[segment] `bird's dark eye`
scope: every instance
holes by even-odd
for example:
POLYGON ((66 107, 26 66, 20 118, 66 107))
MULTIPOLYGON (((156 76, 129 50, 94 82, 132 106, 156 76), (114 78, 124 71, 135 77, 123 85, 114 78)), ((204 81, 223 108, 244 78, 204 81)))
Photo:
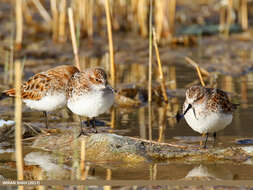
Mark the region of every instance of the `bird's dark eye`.
POLYGON ((96 81, 99 82, 99 80, 100 79, 96 78, 96 81))

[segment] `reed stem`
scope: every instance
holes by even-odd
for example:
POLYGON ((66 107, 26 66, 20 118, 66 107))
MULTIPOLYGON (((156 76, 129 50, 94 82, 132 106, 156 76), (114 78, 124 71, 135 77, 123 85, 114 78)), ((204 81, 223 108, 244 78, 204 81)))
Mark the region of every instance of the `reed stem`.
POLYGON ((65 26, 66 22, 66 0, 61 0, 59 10, 59 27, 58 40, 61 42, 65 42, 66 38, 65 33, 66 35, 65 31, 66 27, 65 28, 66 24, 65 26))
MULTIPOLYGON (((106 180, 111 180, 112 172, 112 170, 110 169, 106 169, 106 180)), ((102 189, 107 190, 111 190, 111 186, 107 186, 109 185, 103 187, 105 188, 102 189)))
POLYGON ((58 19, 59 21, 58 15, 57 4, 56 0, 50 0, 51 12, 53 17, 52 24, 52 36, 54 41, 57 41, 58 39, 58 19))
POLYGON ((197 63, 188 57, 186 57, 185 60, 189 63, 194 66, 197 72, 202 86, 206 86, 205 85, 201 72, 199 67, 197 63))
POLYGON ((16 10, 15 8, 16 12, 16 37, 15 48, 16 50, 20 50, 22 46, 23 30, 23 24, 22 7, 22 0, 16 0, 16 10))
POLYGON ((109 43, 109 47, 110 63, 111 80, 111 84, 114 89, 116 86, 116 66, 114 62, 114 50, 113 46, 112 29, 111 22, 110 9, 109 0, 105 0, 105 10, 106 14, 107 30, 109 43))
POLYGON ((233 0, 228 0, 227 13, 227 18, 226 23, 225 34, 227 37, 228 35, 229 37, 230 27, 232 23, 232 18, 233 4, 233 0))
POLYGON ((241 18, 242 22, 241 20, 242 28, 243 30, 247 30, 248 28, 248 11, 247 4, 247 0, 241 0, 241 18))
MULTIPOLYGON (((21 92, 21 78, 22 74, 21 67, 21 63, 20 61, 16 61, 15 64, 15 89, 16 93, 15 100, 15 124, 16 122, 15 129, 15 155, 16 159, 17 175, 17 179, 19 180, 23 180, 24 178, 23 167, 24 169, 23 159, 22 140, 22 111, 21 92)), ((24 186, 18 186, 18 188, 19 190, 23 190, 24 188, 24 186)))
POLYGON ((81 148, 80 155, 81 153, 80 158, 81 162, 80 164, 80 168, 81 172, 80 170, 81 175, 81 179, 84 180, 85 180, 87 176, 85 176, 85 164, 86 148, 86 144, 85 140, 81 140, 81 148))
POLYGON ((152 52, 153 54, 152 49, 152 41, 153 43, 152 36, 152 12, 153 10, 152 11, 153 7, 152 3, 153 5, 153 0, 149 0, 150 5, 149 8, 149 70, 148 77, 149 75, 148 80, 148 102, 151 102, 152 100, 152 52))
POLYGON ((52 22, 52 19, 48 12, 47 11, 40 2, 39 0, 33 0, 34 5, 35 5, 43 19, 49 24, 53 23, 52 22))
POLYGON ((168 97, 166 91, 165 81, 163 72, 162 65, 160 58, 160 56, 157 43, 157 39, 155 30, 153 27, 153 41, 155 49, 157 60, 159 73, 160 77, 160 81, 162 92, 164 99, 165 102, 168 103, 168 97))
POLYGON ((76 66, 80 71, 81 69, 79 60, 78 51, 76 37, 74 23, 73 12, 72 8, 68 8, 68 15, 70 28, 72 43, 73 51, 75 58, 75 62, 76 66))
POLYGON ((175 19, 176 7, 176 0, 169 0, 169 25, 170 35, 173 36, 174 32, 175 19))

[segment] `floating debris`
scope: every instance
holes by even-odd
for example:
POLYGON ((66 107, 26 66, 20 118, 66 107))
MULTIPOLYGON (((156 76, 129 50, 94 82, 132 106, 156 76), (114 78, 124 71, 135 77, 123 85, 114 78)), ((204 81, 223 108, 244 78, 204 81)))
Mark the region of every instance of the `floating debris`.
POLYGON ((16 121, 8 120, 7 121, 2 119, 0 121, 0 127, 9 126, 14 126, 15 122, 16 121))

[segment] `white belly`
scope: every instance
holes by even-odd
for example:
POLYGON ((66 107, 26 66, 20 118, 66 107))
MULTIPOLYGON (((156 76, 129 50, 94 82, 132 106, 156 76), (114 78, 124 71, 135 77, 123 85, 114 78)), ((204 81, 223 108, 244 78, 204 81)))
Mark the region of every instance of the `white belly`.
POLYGON ((217 113, 211 112, 208 114, 204 115, 200 115, 196 113, 196 118, 193 111, 193 109, 191 109, 185 114, 184 118, 185 116, 186 121, 191 128, 196 131, 202 134, 203 133, 213 133, 223 129, 232 122, 232 114, 217 113))
POLYGON ((95 117, 101 114, 106 112, 112 105, 114 101, 114 96, 113 92, 104 94, 102 91, 94 91, 96 92, 91 92, 85 95, 80 96, 76 96, 70 99, 68 99, 67 103, 67 107, 74 113, 81 116, 85 116, 90 118, 95 117))
POLYGON ((60 94, 48 95, 39 100, 33 100, 23 99, 23 100, 26 105, 27 106, 33 109, 40 111, 52 111, 58 108, 60 108, 66 105, 66 95, 63 93, 58 93, 60 94))

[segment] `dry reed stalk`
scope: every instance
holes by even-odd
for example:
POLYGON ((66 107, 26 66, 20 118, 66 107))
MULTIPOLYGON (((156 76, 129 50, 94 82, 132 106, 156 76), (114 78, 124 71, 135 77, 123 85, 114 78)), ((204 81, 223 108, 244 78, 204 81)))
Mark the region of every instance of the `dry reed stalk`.
POLYGON ((87 22, 88 32, 87 30, 88 34, 88 38, 89 37, 91 38, 93 35, 93 22, 94 6, 94 0, 89 0, 88 4, 89 8, 88 9, 87 22))
POLYGON ((153 0, 149 0, 149 64, 148 81, 148 110, 149 128, 149 138, 150 142, 152 139, 152 104, 151 106, 152 98, 152 45, 153 47, 152 42, 153 42, 152 37, 152 18, 153 0))
POLYGON ((81 161, 80 166, 81 179, 84 180, 86 179, 85 172, 85 164, 86 148, 86 144, 85 140, 81 140, 81 144, 80 157, 80 163, 81 161))
POLYGON ((115 107, 112 107, 111 112, 111 128, 114 129, 115 128, 116 118, 116 111, 115 107))
POLYGON ((151 143, 152 139, 152 103, 150 102, 148 102, 148 125, 149 129, 148 127, 149 136, 149 140, 151 143))
POLYGON ((9 84, 13 84, 14 80, 14 48, 13 43, 14 41, 13 37, 11 38, 10 49, 11 49, 9 59, 9 84))
POLYGON ((133 0, 130 1, 130 6, 128 14, 128 19, 131 24, 130 23, 130 27, 132 31, 137 32, 138 28, 138 23, 137 25, 138 21, 137 10, 139 1, 133 0))
POLYGON ((140 138, 143 139, 147 139, 146 130, 146 116, 144 107, 142 107, 138 109, 138 120, 139 118, 138 122, 139 128, 140 132, 139 130, 140 138))
POLYGON ((164 142, 165 136, 165 132, 164 134, 166 126, 165 124, 167 117, 166 112, 167 114, 167 105, 158 109, 159 118, 158 123, 159 128, 158 139, 157 141, 160 142, 164 142))
MULTIPOLYGON (((111 169, 106 169, 106 180, 111 180, 112 173, 111 169)), ((102 189, 107 190, 111 190, 111 186, 104 186, 104 188, 102 189)))
POLYGON ((241 22, 242 28, 243 30, 247 30, 248 28, 248 11, 247 4, 247 0, 241 0, 241 22))
POLYGON ((156 180, 157 178, 157 172, 158 174, 157 169, 157 164, 154 164, 152 168, 153 168, 153 172, 151 173, 153 173, 152 180, 156 180))
POLYGON ((33 20, 31 12, 29 8, 26 0, 24 0, 23 3, 23 11, 25 22, 28 24, 32 24, 33 22, 33 20))
POLYGON ((79 60, 78 51, 76 39, 75 30, 74 23, 73 12, 72 8, 68 8, 68 14, 70 29, 72 42, 74 57, 75 55, 75 61, 76 67, 80 70, 81 70, 79 60))
POLYGON ((197 72, 202 86, 206 86, 205 85, 201 72, 199 67, 197 63, 188 57, 185 57, 185 60, 189 63, 194 66, 197 72))
POLYGON ((220 8, 219 23, 219 28, 220 32, 224 32, 225 27, 226 13, 226 8, 223 6, 221 7, 220 8))
POLYGON ((140 27, 140 32, 142 37, 146 37, 148 35, 148 31, 146 23, 147 23, 147 15, 148 9, 147 0, 138 0, 137 13, 137 20, 140 27))
POLYGON ((46 24, 51 24, 52 22, 51 16, 49 15, 47 11, 40 2, 39 0, 33 0, 33 2, 35 6, 38 10, 43 19, 48 23, 46 24))
POLYGON ((22 0, 16 0, 16 9, 15 7, 16 15, 16 35, 15 48, 16 50, 20 50, 22 47, 23 30, 23 23, 22 6, 22 0))
POLYGON ((232 77, 228 75, 229 76, 226 76, 222 77, 221 84, 221 88, 227 92, 234 92, 233 79, 232 77))
POLYGON ((150 5, 149 8, 149 64, 148 81, 148 102, 151 102, 152 100, 152 52, 153 54, 152 48, 153 44, 152 46, 153 39, 152 41, 152 15, 153 0, 149 0, 150 5))
MULTIPOLYGON (((93 8, 94 1, 92 0, 81 0, 83 1, 79 1, 79 17, 81 25, 81 29, 84 33, 88 35, 88 37, 92 37, 93 35, 93 12, 94 6, 93 8)), ((100 19, 99 17, 98 19, 100 19)))
POLYGON ((58 22, 59 18, 57 6, 57 1, 55 0, 50 0, 51 11, 53 19, 52 22, 52 28, 53 40, 56 41, 58 40, 58 28, 59 30, 58 25, 59 23, 58 22))
POLYGON ((9 53, 7 50, 5 54, 4 69, 4 84, 7 84, 8 83, 8 79, 9 65, 9 53))
POLYGON ((59 42, 65 42, 66 40, 66 32, 65 34, 66 26, 66 0, 62 0, 60 1, 59 10, 59 29, 58 38, 59 42))
POLYGON ((175 23, 175 19, 176 7, 176 0, 169 0, 169 23, 170 35, 173 36, 175 28, 174 30, 175 23))
POLYGON ((241 76, 240 79, 241 80, 240 84, 240 88, 241 102, 242 108, 244 109, 248 108, 248 91, 247 80, 247 76, 241 76))
POLYGON ((157 59, 158 67, 160 78, 160 83, 162 91, 162 92, 164 99, 165 102, 168 103, 168 99, 166 91, 165 81, 163 71, 162 64, 160 58, 160 56, 157 44, 157 39, 155 30, 153 27, 153 41, 155 49, 157 59))
POLYGON ((112 29, 111 22, 110 9, 109 0, 105 0, 105 10, 106 14, 107 30, 109 43, 109 47, 110 63, 110 68, 111 80, 111 84, 114 89, 116 86, 116 66, 114 62, 114 50, 113 46, 112 29))
MULTIPOLYGON (((15 89, 16 93, 15 100, 15 121, 16 125, 15 126, 15 155, 16 161, 17 175, 17 179, 19 180, 23 180, 24 178, 23 167, 24 169, 23 158, 22 139, 22 110, 21 91, 21 76, 22 78, 21 62, 19 61, 15 61, 15 89)), ((24 186, 18 186, 18 188, 19 190, 24 189, 24 186)))
POLYGON ((233 4, 233 0, 228 0, 227 11, 227 17, 226 21, 225 34, 227 36, 229 36, 230 27, 232 23, 232 18, 233 4))
POLYGON ((165 16, 164 13, 164 2, 166 1, 162 0, 164 1, 155 1, 155 24, 157 36, 157 41, 159 41, 162 35, 163 26, 164 16, 165 16))

